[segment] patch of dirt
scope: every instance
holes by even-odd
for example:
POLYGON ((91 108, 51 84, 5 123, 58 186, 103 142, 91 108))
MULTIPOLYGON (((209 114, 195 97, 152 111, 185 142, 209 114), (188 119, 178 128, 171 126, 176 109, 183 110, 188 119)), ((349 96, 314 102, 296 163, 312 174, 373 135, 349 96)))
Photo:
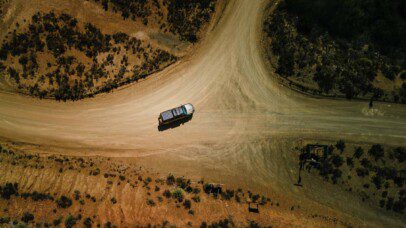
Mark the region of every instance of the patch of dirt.
MULTIPOLYGON (((21 221, 24 214, 32 214, 34 219, 25 222, 31 225, 64 223, 72 217, 78 226, 90 221, 93 226, 108 224, 122 226, 131 226, 138 225, 142 226, 153 225, 199 226, 203 224, 229 223, 229 227, 239 227, 254 224, 264 226, 329 225, 349 225, 327 214, 316 214, 312 211, 308 211, 299 205, 285 205, 275 197, 269 198, 241 189, 229 189, 222 184, 220 194, 203 180, 190 180, 183 177, 175 177, 170 174, 161 174, 142 167, 138 165, 136 159, 121 159, 97 157, 73 157, 45 154, 38 155, 9 149, 4 146, 0 151, 0 194, 0 207, 1 213, 0 222, 6 224, 10 221, 21 221), (259 203, 259 213, 249 212, 247 202, 255 202, 259 203)), ((252 203, 252 207, 256 209, 256 203, 252 203)))

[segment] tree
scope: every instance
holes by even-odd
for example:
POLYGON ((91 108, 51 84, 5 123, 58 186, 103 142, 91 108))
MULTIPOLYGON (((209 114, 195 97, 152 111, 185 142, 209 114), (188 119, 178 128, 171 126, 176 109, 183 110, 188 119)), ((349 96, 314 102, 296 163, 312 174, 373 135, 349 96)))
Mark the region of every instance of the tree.
POLYGON ((356 171, 358 176, 360 177, 364 177, 369 175, 369 173, 368 169, 364 168, 360 167, 362 168, 357 168, 356 171))
POLYGON ((354 167, 354 165, 353 158, 351 157, 347 157, 346 160, 347 165, 352 168, 354 167))
POLYGON ((13 68, 14 67, 9 67, 8 70, 8 72, 10 76, 10 78, 13 78, 16 82, 18 84, 20 83, 20 79, 18 71, 13 68))
POLYGON ((337 140, 336 147, 337 149, 341 151, 341 153, 344 151, 345 147, 345 142, 343 140, 339 140, 338 142, 337 140))
POLYGON ((384 157, 384 151, 383 147, 379 144, 375 144, 368 150, 368 154, 374 158, 375 160, 376 161, 377 161, 383 157, 384 157))
POLYGON ((367 169, 371 169, 372 168, 372 164, 367 158, 363 158, 360 163, 361 163, 362 166, 367 169))
POLYGON ((277 67, 276 73, 283 76, 290 76, 294 74, 294 59, 293 52, 289 52, 286 50, 282 53, 280 53, 278 64, 278 69, 277 67))
POLYGON ((383 180, 382 179, 380 176, 376 175, 373 177, 372 176, 372 181, 375 185, 376 189, 379 189, 377 190, 381 189, 383 180))
POLYGON ((392 153, 393 157, 397 159, 400 163, 404 163, 402 162, 406 161, 406 151, 405 147, 398 147, 394 149, 392 153))
POLYGON ((322 66, 317 66, 316 72, 313 78, 318 84, 319 87, 323 92, 328 93, 332 90, 335 84, 336 73, 334 71, 330 66, 326 65, 320 65, 322 66))
POLYGON ((357 147, 355 151, 353 156, 358 159, 363 155, 364 151, 361 147, 357 147))
POLYGON ((332 158, 332 162, 334 165, 334 166, 338 168, 338 167, 342 166, 343 162, 343 158, 340 156, 335 154, 330 158, 332 158))

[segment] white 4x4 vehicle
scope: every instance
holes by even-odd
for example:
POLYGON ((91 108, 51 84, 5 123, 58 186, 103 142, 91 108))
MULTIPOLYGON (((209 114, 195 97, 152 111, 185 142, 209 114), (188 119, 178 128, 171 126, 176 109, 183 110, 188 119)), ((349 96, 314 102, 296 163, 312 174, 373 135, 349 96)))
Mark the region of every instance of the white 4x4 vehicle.
POLYGON ((192 104, 188 103, 172 109, 165 111, 160 114, 158 119, 160 127, 162 125, 163 125, 179 120, 192 117, 195 110, 192 104))

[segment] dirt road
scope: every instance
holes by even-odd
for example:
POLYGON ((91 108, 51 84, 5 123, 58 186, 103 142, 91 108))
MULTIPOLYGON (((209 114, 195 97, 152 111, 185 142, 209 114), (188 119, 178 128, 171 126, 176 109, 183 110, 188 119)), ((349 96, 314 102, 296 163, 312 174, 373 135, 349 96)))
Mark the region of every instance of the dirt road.
POLYGON ((146 80, 111 93, 76 102, 61 103, 7 94, 0 94, 0 136, 14 141, 41 145, 45 148, 58 148, 70 154, 98 154, 112 156, 139 157, 162 171, 185 171, 191 175, 211 177, 227 182, 230 178, 234 181, 264 189, 268 188, 304 202, 317 202, 310 205, 329 208, 333 206, 344 214, 364 222, 404 224, 401 218, 390 216, 377 216, 378 212, 361 204, 351 205, 342 202, 353 198, 339 191, 334 198, 325 194, 326 189, 296 189, 292 187, 294 159, 283 151, 299 138, 334 139, 342 138, 351 141, 406 145, 406 106, 390 104, 376 104, 374 110, 369 110, 367 102, 321 99, 306 97, 281 86, 271 74, 261 53, 260 37, 262 15, 266 1, 235 0, 230 2, 219 23, 191 56, 146 80), (180 127, 163 131, 157 130, 157 117, 160 112, 187 102, 195 105, 196 113, 192 120, 180 127))

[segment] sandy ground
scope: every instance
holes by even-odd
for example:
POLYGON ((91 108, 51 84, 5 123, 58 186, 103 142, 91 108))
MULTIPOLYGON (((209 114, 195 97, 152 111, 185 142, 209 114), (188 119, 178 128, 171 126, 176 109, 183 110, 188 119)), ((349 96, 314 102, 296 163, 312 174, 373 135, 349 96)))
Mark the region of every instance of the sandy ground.
POLYGON ((7 94, 0 94, 0 137, 14 141, 37 145, 42 145, 40 149, 75 155, 95 155, 125 157, 139 157, 142 162, 161 171, 172 171, 191 176, 202 176, 231 184, 238 184, 265 191, 271 191, 320 210, 331 210, 340 215, 364 225, 388 224, 392 226, 405 226, 405 221, 400 217, 387 214, 366 204, 361 204, 359 199, 314 180, 311 186, 299 189, 293 186, 296 164, 293 156, 287 152, 301 138, 345 140, 406 146, 406 108, 401 105, 378 103, 370 110, 367 102, 323 99, 307 97, 292 91, 278 84, 262 55, 260 47, 262 14, 265 9, 266 1, 235 0, 230 2, 217 26, 196 49, 193 55, 142 82, 128 86, 112 93, 77 102, 60 103, 7 94), (160 112, 187 102, 195 105, 196 113, 192 120, 182 126, 160 132, 157 128, 157 118, 160 112))

